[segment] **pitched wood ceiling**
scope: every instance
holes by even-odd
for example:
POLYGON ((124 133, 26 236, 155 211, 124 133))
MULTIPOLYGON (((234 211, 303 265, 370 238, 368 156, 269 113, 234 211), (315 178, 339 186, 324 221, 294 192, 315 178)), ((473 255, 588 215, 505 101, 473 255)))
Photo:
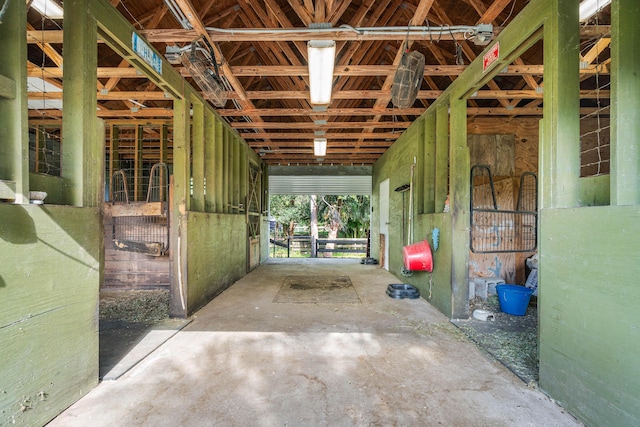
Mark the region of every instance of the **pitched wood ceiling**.
MULTIPOLYGON (((337 40, 332 100, 326 111, 314 111, 309 102, 306 40, 319 36, 307 30, 313 23, 330 23, 332 27, 417 27, 474 26, 480 23, 492 24, 496 35, 528 4, 529 0, 240 0, 110 0, 111 4, 163 55, 167 46, 185 46, 203 35, 209 40, 221 62, 220 71, 229 84, 228 101, 217 110, 267 163, 285 165, 369 165, 375 162, 401 134, 484 49, 462 35, 446 31, 429 35, 400 32, 390 35, 366 35, 340 30, 321 37, 337 40), (406 44, 425 55, 426 65, 418 97, 411 108, 396 108, 391 101, 391 84, 406 44), (321 160, 313 155, 313 137, 323 132, 328 141, 327 155, 321 160), (248 34, 230 29, 262 30, 258 33, 248 34)), ((98 43, 98 115, 111 122, 171 123, 172 103, 159 89, 104 44, 98 43)), ((542 116, 542 42, 538 42, 469 99, 469 116, 503 119, 507 116, 542 116)), ((585 114, 608 105, 609 19, 607 10, 596 16, 598 26, 586 25, 582 28, 581 65, 582 81, 581 96, 585 114)), ((29 75, 42 78, 57 87, 63 87, 61 66, 63 62, 62 41, 63 20, 49 20, 28 9, 29 75)), ((60 118, 61 111, 41 105, 29 111, 33 119, 60 118)), ((61 98, 60 92, 29 92, 32 100, 61 98)), ((195 84, 184 67, 175 65, 190 84, 195 84)))

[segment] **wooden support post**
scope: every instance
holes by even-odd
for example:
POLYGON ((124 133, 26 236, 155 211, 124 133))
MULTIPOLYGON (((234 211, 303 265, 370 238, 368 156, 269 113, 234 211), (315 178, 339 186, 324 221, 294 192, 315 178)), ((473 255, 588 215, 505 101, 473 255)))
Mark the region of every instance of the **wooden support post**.
POLYGON ((205 142, 204 163, 205 172, 204 173, 206 185, 205 202, 205 212, 216 212, 216 202, 215 198, 216 192, 215 188, 216 178, 216 163, 215 165, 217 151, 216 150, 216 118, 212 111, 209 108, 205 109, 204 122, 204 138, 205 142))
POLYGON ((161 125, 160 142, 159 162, 167 164, 168 162, 168 126, 165 124, 161 125))
POLYGON ((435 208, 436 212, 443 212, 446 200, 449 193, 449 114, 448 112, 449 106, 447 102, 438 106, 436 112, 436 139, 435 158, 436 164, 435 187, 435 208))
POLYGON ((425 116, 423 128, 424 130, 422 145, 423 149, 422 160, 422 167, 423 171, 422 175, 423 189, 423 213, 434 213, 436 202, 436 150, 436 114, 431 113, 425 116))
POLYGON ((46 147, 46 131, 43 125, 35 125, 35 139, 34 166, 33 173, 41 173, 40 166, 40 153, 43 146, 46 147))
POLYGON ((111 139, 109 147, 109 163, 107 172, 107 176, 109 181, 109 187, 110 195, 109 200, 111 200, 111 196, 113 193, 113 189, 112 187, 113 183, 112 178, 114 172, 120 169, 120 157, 119 152, 120 134, 120 130, 119 126, 112 124, 110 127, 110 137, 111 139))
POLYGON ((247 213, 247 222, 248 224, 249 203, 250 205, 249 194, 249 187, 250 189, 249 180, 250 180, 249 173, 249 165, 248 148, 239 137, 238 139, 240 151, 239 159, 240 165, 240 178, 239 182, 240 186, 240 199, 242 203, 244 203, 245 212, 247 213))
POLYGON ((133 187, 134 191, 133 196, 133 201, 141 201, 145 194, 143 190, 143 174, 144 174, 142 157, 143 151, 143 137, 144 131, 142 125, 138 125, 135 127, 134 142, 134 156, 133 187))
POLYGON ((187 213, 190 209, 190 198, 189 194, 190 180, 190 101, 177 98, 174 102, 174 119, 173 168, 172 183, 170 187, 170 204, 171 208, 170 217, 170 239, 171 279, 170 315, 176 317, 186 317, 188 313, 187 250, 186 234, 187 226, 186 222, 187 213))
POLYGON ((232 162, 232 173, 233 181, 232 179, 233 186, 232 203, 234 207, 234 212, 238 213, 239 210, 238 207, 241 202, 240 195, 240 182, 241 178, 240 173, 240 138, 235 135, 236 134, 231 133, 232 151, 233 155, 232 162))
POLYGON ((580 40, 578 10, 574 0, 558 0, 551 2, 551 10, 544 26, 544 114, 544 131, 540 159, 540 170, 541 208, 560 208, 577 206, 579 201, 580 152, 579 81, 579 52, 580 40))
POLYGON ((191 209, 190 184, 191 171, 190 169, 191 161, 190 156, 191 152, 190 129, 190 101, 178 99, 174 101, 174 126, 173 131, 174 135, 173 158, 174 192, 175 206, 182 215, 191 209))
MULTIPOLYGON (((106 166, 105 164, 106 130, 106 123, 101 119, 96 119, 96 139, 93 149, 89 148, 90 155, 88 159, 91 179, 89 180, 90 184, 88 190, 94 192, 89 194, 90 199, 87 204, 91 206, 101 206, 105 199, 105 180, 104 171, 106 166)), ((100 283, 103 283, 102 276, 104 272, 102 268, 100 272, 101 276, 100 283)), ((103 225, 101 221, 100 225, 103 225)))
POLYGON ((451 178, 450 193, 450 200, 452 216, 452 237, 451 314, 451 318, 468 318, 468 285, 469 237, 468 229, 470 222, 469 212, 470 188, 470 170, 469 151, 467 143, 467 112, 466 99, 452 99, 450 105, 450 132, 451 136, 450 145, 450 174, 451 178))
POLYGON ((416 214, 423 214, 424 212, 423 208, 425 201, 425 165, 424 161, 425 151, 425 147, 424 143, 425 137, 424 119, 418 119, 418 135, 417 152, 415 158, 416 163, 414 168, 413 193, 414 214, 412 218, 414 218, 416 214))
POLYGON ((2 56, 0 63, 0 75, 4 82, 3 87, 10 88, 0 99, 0 180, 8 180, 15 184, 15 203, 28 203, 29 180, 27 84, 27 77, 25 65, 27 61, 26 24, 27 20, 25 4, 20 2, 2 2, 6 9, 2 24, 0 24, 0 52, 2 56))
POLYGON ((636 0, 619 0, 612 3, 612 32, 611 55, 612 60, 611 91, 611 204, 616 205, 640 205, 640 141, 638 137, 640 133, 640 82, 638 78, 640 74, 640 57, 637 53, 640 48, 640 31, 638 24, 640 17, 640 9, 636 0))
POLYGON ((231 199, 230 195, 231 175, 231 150, 230 133, 226 126, 223 130, 224 139, 223 137, 223 183, 222 181, 223 189, 223 213, 230 213, 230 209, 231 199))
POLYGON ((92 200, 97 192, 91 186, 97 185, 95 165, 98 160, 96 156, 104 157, 103 151, 97 153, 97 120, 96 116, 97 100, 96 84, 97 76, 97 28, 95 19, 89 12, 88 2, 84 0, 69 0, 64 3, 65 29, 63 37, 65 53, 63 73, 64 87, 63 95, 64 113, 62 120, 62 143, 64 147, 61 156, 61 175, 64 180, 65 190, 64 198, 67 204, 77 206, 97 206, 98 200, 92 200))
POLYGON ((204 118, 204 104, 195 101, 192 108, 193 112, 192 119, 192 145, 193 149, 192 168, 193 190, 191 210, 200 212, 204 212, 204 187, 205 163, 204 118))
POLYGON ((215 178, 214 186, 215 190, 215 212, 220 213, 225 213, 224 198, 224 157, 225 153, 224 148, 224 127, 222 122, 220 119, 216 119, 215 128, 215 168, 214 172, 215 178))
MULTIPOLYGON (((164 123, 161 127, 160 133, 159 162, 163 163, 168 165, 168 126, 164 123)), ((166 172, 164 168, 160 168, 159 181, 162 186, 160 193, 161 195, 160 200, 168 199, 168 194, 165 194, 166 189, 165 189, 164 185, 169 183, 169 176, 165 176, 168 172, 168 166, 166 172)))

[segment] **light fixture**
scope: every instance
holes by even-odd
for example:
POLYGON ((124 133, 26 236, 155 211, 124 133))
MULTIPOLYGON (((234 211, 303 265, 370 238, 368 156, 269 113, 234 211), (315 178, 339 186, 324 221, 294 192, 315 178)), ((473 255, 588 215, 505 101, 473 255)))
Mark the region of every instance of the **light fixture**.
POLYGON ((317 157, 324 157, 326 154, 327 143, 327 139, 325 138, 315 138, 314 141, 314 155, 317 157))
POLYGON ((58 4, 51 0, 32 0, 31 6, 39 12, 43 16, 47 18, 54 19, 63 19, 63 8, 58 4))
POLYGON ((328 105, 331 100, 336 43, 332 40, 310 40, 307 45, 308 49, 309 82, 310 88, 310 103, 313 105, 328 105))
POLYGON ((581 22, 587 20, 598 12, 606 6, 611 3, 611 0, 583 0, 579 6, 579 19, 581 22))

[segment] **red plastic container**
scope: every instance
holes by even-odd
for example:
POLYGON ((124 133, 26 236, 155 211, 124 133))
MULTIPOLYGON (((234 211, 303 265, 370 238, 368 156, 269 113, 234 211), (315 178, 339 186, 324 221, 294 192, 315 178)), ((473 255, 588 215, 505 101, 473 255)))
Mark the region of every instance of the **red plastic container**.
POLYGON ((407 270, 414 271, 426 271, 431 272, 433 268, 432 252, 429 244, 426 240, 403 247, 403 255, 404 265, 407 270))

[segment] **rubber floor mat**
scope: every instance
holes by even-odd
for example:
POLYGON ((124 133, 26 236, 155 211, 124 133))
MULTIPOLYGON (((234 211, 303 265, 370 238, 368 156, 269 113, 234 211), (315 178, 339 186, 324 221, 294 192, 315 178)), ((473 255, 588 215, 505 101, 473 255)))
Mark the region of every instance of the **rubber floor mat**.
POLYGON ((349 277, 345 276, 322 277, 314 276, 291 275, 283 277, 283 282, 273 302, 280 303, 361 303, 356 291, 349 277))

